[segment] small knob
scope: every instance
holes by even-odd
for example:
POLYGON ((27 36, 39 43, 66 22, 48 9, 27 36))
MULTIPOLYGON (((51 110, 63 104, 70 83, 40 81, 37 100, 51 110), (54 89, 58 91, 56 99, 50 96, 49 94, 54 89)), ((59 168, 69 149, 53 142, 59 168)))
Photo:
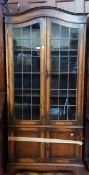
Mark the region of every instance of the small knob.
POLYGON ((72 133, 69 135, 74 136, 74 134, 72 133))

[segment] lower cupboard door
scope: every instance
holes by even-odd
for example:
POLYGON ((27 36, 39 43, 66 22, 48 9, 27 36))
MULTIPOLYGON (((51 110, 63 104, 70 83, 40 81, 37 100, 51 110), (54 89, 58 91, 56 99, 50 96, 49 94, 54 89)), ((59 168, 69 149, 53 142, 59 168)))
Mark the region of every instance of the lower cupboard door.
POLYGON ((47 138, 52 139, 50 140, 54 140, 54 143, 46 143, 46 154, 48 162, 57 163, 67 163, 69 161, 71 163, 82 163, 82 129, 66 129, 62 128, 64 129, 51 129, 47 134, 47 138), (59 143, 55 143, 55 139, 57 141, 59 141, 59 143))

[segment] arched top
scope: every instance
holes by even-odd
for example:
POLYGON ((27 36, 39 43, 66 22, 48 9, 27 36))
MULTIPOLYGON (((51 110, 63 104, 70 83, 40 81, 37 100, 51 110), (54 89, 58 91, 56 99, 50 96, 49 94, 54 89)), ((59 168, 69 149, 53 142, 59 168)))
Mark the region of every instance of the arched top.
POLYGON ((43 17, 52 17, 57 18, 64 21, 72 23, 82 24, 86 23, 87 19, 86 15, 84 14, 77 14, 65 11, 65 10, 53 7, 35 7, 37 8, 33 8, 20 13, 13 14, 9 14, 5 16, 5 23, 10 24, 18 24, 23 23, 36 18, 43 17))

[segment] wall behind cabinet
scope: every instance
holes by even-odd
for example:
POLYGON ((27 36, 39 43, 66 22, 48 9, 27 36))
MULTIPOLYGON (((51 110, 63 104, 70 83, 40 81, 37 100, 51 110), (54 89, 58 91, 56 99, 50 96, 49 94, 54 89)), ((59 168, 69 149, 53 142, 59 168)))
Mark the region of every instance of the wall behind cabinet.
POLYGON ((89 11, 89 0, 17 0, 19 1, 15 0, 8 0, 8 11, 12 12, 12 13, 16 11, 23 11, 29 8, 31 8, 41 6, 52 6, 64 9, 65 10, 67 10, 71 12, 80 13, 88 13, 89 11), (18 4, 19 2, 19 6, 18 4))

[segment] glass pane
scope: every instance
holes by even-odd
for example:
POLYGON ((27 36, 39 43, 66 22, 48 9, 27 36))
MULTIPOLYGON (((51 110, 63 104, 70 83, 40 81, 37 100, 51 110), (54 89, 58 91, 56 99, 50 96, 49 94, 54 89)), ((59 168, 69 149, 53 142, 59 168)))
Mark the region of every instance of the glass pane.
POLYGON ((67 107, 64 108, 63 106, 55 107, 57 106, 51 106, 50 111, 50 116, 51 120, 67 120, 67 107))
POLYGON ((40 105, 40 98, 38 97, 34 97, 33 96, 32 101, 33 106, 35 104, 36 105, 40 105))
POLYGON ((58 50, 60 46, 59 43, 60 45, 60 40, 51 40, 51 49, 57 51, 57 48, 58 50))
POLYGON ((21 53, 18 53, 18 54, 14 56, 14 72, 22 72, 22 57, 21 53))
POLYGON ((23 105, 23 119, 27 120, 31 120, 31 107, 28 105, 23 105))
POLYGON ((51 120, 58 120, 58 118, 59 110, 57 106, 51 106, 50 111, 51 120))
POLYGON ((22 96, 22 89, 16 88, 15 91, 15 95, 18 96, 22 96))
POLYGON ((67 106, 60 106, 59 109, 59 120, 67 120, 67 106))
POLYGON ((32 40, 36 40, 35 41, 40 39, 40 24, 38 23, 34 24, 32 26, 32 40))
POLYGON ((69 59, 70 62, 76 62, 77 64, 77 56, 70 56, 69 59))
POLYGON ((22 46, 21 39, 15 39, 13 40, 14 48, 14 55, 16 51, 17 55, 19 50, 20 53, 21 52, 22 46))
POLYGON ((31 39, 31 29, 29 25, 28 27, 26 27, 22 28, 22 39, 25 40, 23 39, 28 40, 28 38, 31 39))
POLYGON ((32 111, 32 120, 40 120, 40 107, 36 106, 33 106, 32 111))
POLYGON ((77 73, 77 65, 78 67, 77 62, 77 56, 70 56, 69 59, 69 72, 77 73))
POLYGON ((68 91, 69 96, 74 97, 76 97, 77 91, 77 89, 74 90, 70 89, 68 91))
POLYGON ((51 75, 51 89, 58 89, 59 76, 57 75, 53 75, 55 74, 51 75))
POLYGON ((32 90, 32 95, 35 96, 40 96, 40 89, 35 89, 37 90, 32 90))
POLYGON ((76 81, 77 83, 77 74, 70 74, 69 77, 69 89, 76 89, 77 88, 76 85, 77 87, 76 81))
POLYGON ((37 57, 32 57, 32 72, 40 72, 40 57, 39 56, 37 57))
POLYGON ((59 57, 59 51, 55 49, 55 50, 54 52, 52 48, 51 53, 51 55, 52 57, 57 56, 59 57))
POLYGON ((60 25, 52 23, 51 28, 51 38, 54 39, 59 39, 60 35, 59 34, 60 29, 60 25))
POLYGON ((62 89, 60 90, 59 88, 59 96, 62 97, 63 97, 67 96, 67 92, 68 94, 67 89, 62 89))
POLYGON ((57 105, 58 103, 58 97, 51 97, 51 105, 57 105))
MULTIPOLYGON (((40 26, 37 22, 37 24, 34 24, 32 27, 32 57, 33 55, 32 60, 32 72, 40 72, 40 26)), ((35 89, 38 87, 35 87, 35 83, 36 85, 35 80, 36 80, 35 77, 36 76, 32 77, 33 81, 32 84, 32 88, 36 88, 35 89)))
POLYGON ((23 56, 23 72, 31 72, 31 55, 29 53, 25 53, 23 56))
POLYGON ((27 104, 25 105, 31 104, 31 96, 23 96, 23 104, 27 104))
POLYGON ((39 57, 40 57, 40 53, 39 48, 34 49, 33 47, 32 52, 32 56, 39 57))
POLYGON ((66 106, 67 102, 67 97, 59 97, 58 101, 59 99, 59 105, 61 105, 66 106))
POLYGON ((50 120, 54 121, 55 120, 75 120, 76 118, 76 108, 77 90, 77 74, 78 68, 77 70, 78 64, 78 29, 66 27, 67 26, 61 26, 57 24, 53 23, 51 23, 51 67, 51 85, 50 104, 50 112, 49 110, 50 116, 50 120), (55 32, 56 30, 56 34, 55 32))
POLYGON ((78 49, 78 40, 75 40, 71 39, 70 42, 70 49, 78 49))
POLYGON ((59 83, 60 89, 67 89, 68 83, 68 75, 64 74, 60 75, 59 83))
POLYGON ((40 40, 39 39, 37 40, 32 40, 32 49, 34 53, 35 51, 40 49, 40 40))
POLYGON ((15 39, 16 40, 17 39, 21 39, 21 28, 14 28, 13 31, 13 41, 15 39))
POLYGON ((21 44, 23 52, 23 57, 25 52, 26 55, 31 49, 31 40, 29 39, 22 39, 21 42, 21 44))
POLYGON ((76 106, 69 106, 68 109, 68 119, 71 120, 75 120, 76 116, 76 106))
POLYGON ((31 90, 31 75, 27 74, 23 74, 23 88, 25 88, 29 89, 30 88, 31 90))
POLYGON ((22 74, 17 73, 19 74, 14 74, 14 84, 15 88, 22 88, 22 74))
POLYGON ((68 72, 68 57, 60 57, 60 72, 68 72))
POLYGON ((23 96, 31 96, 31 90, 27 89, 23 89, 23 96))
POLYGON ((60 51, 60 56, 66 57, 64 56, 68 57, 69 56, 69 52, 65 50, 61 51, 63 50, 60 51))
POLYGON ((30 26, 21 28, 17 28, 13 29, 13 38, 14 58, 14 82, 15 106, 15 119, 28 120, 39 120, 40 118, 40 23, 38 23, 30 26))
POLYGON ((69 72, 76 73, 77 73, 77 63, 75 62, 69 62, 69 72))
POLYGON ((35 76, 33 73, 32 78, 32 89, 40 89, 40 76, 35 74, 35 76))
POLYGON ((71 105, 76 105, 76 97, 69 97, 69 99, 68 104, 71 105))
POLYGON ((60 40, 60 49, 69 49, 69 40, 68 39, 66 40, 60 40))
POLYGON ((51 71, 54 72, 59 72, 59 58, 57 57, 52 57, 51 60, 51 71))
POLYGON ((79 29, 77 28, 70 28, 70 37, 76 39, 74 38, 78 38, 79 29))
POLYGON ((15 105, 15 119, 21 120, 22 118, 22 105, 15 105))
POLYGON ((77 58, 77 54, 78 54, 76 50, 72 50, 74 51, 70 51, 69 54, 70 58, 72 55, 72 57, 76 56, 77 58))
POLYGON ((55 89, 52 90, 51 88, 51 96, 58 96, 58 88, 57 90, 55 89))
POLYGON ((68 38, 69 38, 69 28, 64 26, 61 26, 61 33, 60 34, 61 38, 65 38, 63 39, 68 38))
POLYGON ((15 96, 15 103, 18 104, 22 104, 22 96, 15 96))

